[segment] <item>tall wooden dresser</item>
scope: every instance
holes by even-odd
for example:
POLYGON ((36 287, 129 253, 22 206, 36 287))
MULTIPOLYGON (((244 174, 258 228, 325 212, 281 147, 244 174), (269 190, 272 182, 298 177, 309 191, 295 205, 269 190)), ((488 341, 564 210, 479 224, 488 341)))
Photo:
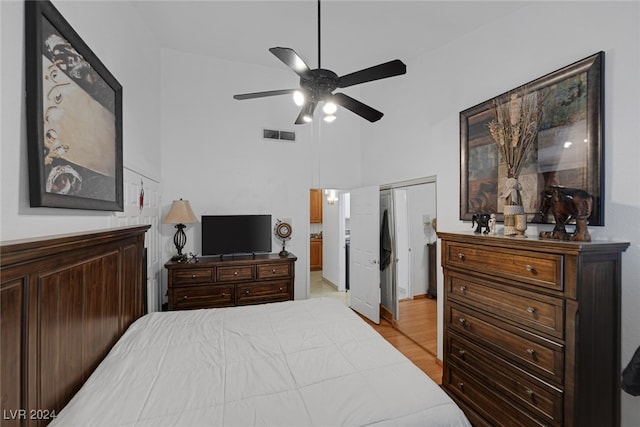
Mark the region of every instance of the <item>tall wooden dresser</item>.
POLYGON ((437 233, 442 240, 442 263, 444 274, 444 338, 443 387, 458 403, 475 426, 552 426, 599 427, 620 425, 620 311, 621 253, 630 245, 625 242, 564 242, 531 237, 524 239, 468 233, 437 233))

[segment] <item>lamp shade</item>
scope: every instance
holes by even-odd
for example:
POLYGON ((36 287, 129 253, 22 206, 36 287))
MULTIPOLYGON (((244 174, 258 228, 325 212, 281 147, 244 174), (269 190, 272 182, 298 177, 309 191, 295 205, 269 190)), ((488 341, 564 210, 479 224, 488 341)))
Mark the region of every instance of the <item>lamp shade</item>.
POLYGON ((163 221, 164 224, 183 224, 196 223, 197 219, 190 206, 189 201, 184 200, 180 199, 181 200, 174 200, 168 213, 165 217, 163 221))

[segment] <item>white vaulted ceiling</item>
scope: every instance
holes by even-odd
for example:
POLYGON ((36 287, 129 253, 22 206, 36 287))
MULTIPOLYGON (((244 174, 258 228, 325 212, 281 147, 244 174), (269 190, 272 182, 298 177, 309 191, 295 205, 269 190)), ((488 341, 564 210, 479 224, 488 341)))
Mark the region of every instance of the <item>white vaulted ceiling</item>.
MULTIPOLYGON (((468 33, 525 6, 527 2, 511 1, 429 1, 323 0, 321 4, 321 56, 323 68, 329 68, 341 75, 396 58, 404 61, 445 45, 462 34, 468 33)), ((316 68, 318 56, 317 0, 274 1, 270 0, 200 1, 143 0, 133 2, 145 22, 163 47, 239 62, 275 67, 287 67, 269 53, 268 48, 276 46, 293 48, 312 68, 316 68)))

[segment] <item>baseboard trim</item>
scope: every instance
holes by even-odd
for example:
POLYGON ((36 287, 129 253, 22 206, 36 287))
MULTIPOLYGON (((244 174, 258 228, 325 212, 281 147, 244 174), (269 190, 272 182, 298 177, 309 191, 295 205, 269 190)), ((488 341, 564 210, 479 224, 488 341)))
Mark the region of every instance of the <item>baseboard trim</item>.
POLYGON ((380 317, 392 324, 394 326, 395 326, 393 316, 390 310, 386 307, 381 304, 380 305, 380 317))

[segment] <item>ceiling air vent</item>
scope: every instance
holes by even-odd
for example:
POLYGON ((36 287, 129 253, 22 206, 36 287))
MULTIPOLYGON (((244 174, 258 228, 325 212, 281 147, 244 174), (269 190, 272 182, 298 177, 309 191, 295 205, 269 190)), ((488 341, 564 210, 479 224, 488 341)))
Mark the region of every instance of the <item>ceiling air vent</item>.
POLYGON ((295 132, 289 131, 284 131, 268 129, 263 129, 263 139, 281 140, 291 142, 295 142, 295 132))

